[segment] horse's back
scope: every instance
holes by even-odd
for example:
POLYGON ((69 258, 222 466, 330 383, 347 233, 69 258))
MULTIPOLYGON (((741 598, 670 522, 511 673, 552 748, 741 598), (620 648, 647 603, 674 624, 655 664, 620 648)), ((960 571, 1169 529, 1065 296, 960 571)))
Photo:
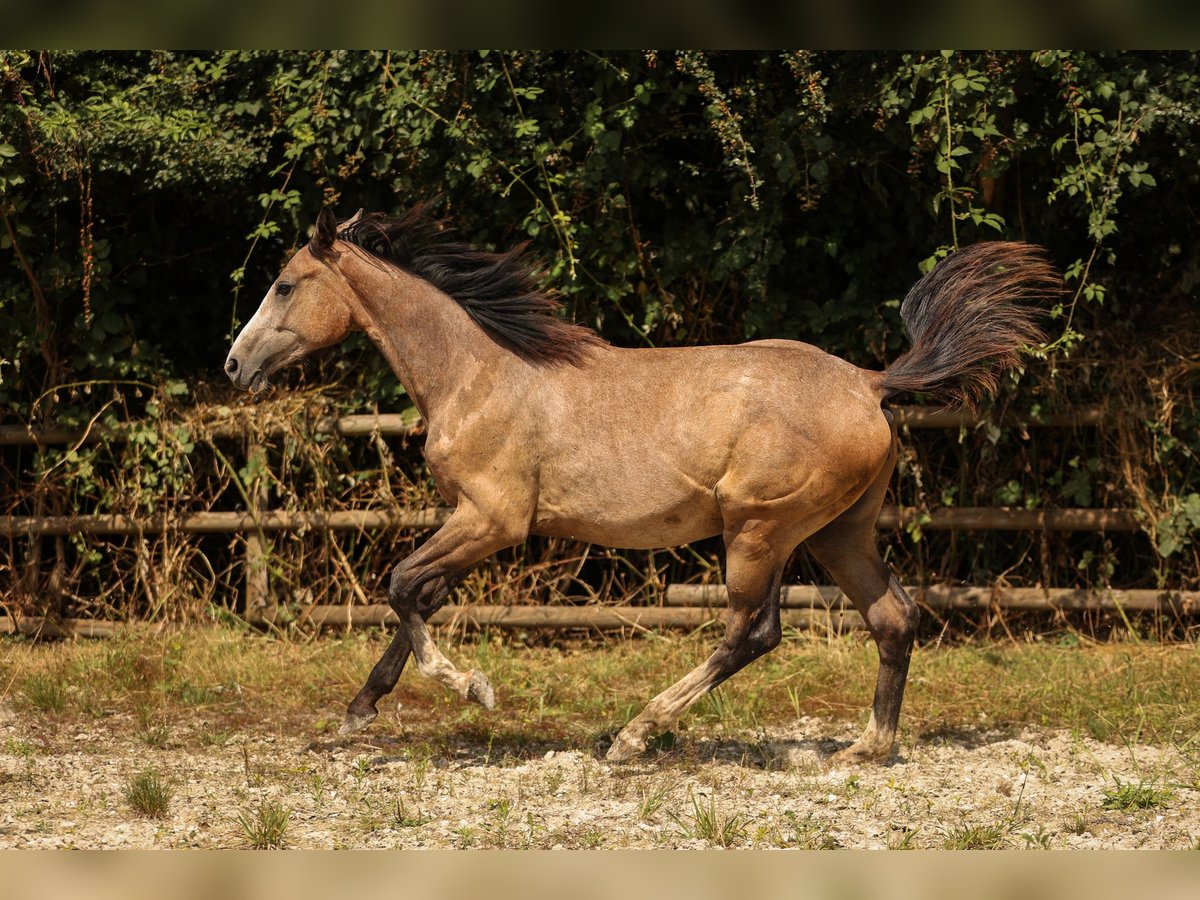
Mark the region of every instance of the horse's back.
POLYGON ((598 347, 580 367, 562 370, 535 399, 545 426, 538 442, 541 484, 537 530, 621 546, 667 546, 722 532, 727 518, 738 509, 794 507, 796 515, 851 504, 873 479, 890 449, 891 430, 875 387, 878 377, 810 345, 788 341, 760 341, 740 345, 632 350, 598 347))

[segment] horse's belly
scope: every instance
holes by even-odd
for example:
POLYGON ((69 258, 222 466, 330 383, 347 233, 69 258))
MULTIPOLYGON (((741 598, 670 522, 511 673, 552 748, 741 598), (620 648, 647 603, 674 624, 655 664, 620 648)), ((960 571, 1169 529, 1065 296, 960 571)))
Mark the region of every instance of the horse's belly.
POLYGON ((720 534, 722 530, 722 520, 715 496, 694 496, 675 498, 673 503, 662 498, 652 503, 634 501, 630 498, 610 497, 607 504, 599 497, 594 505, 573 503, 571 509, 559 508, 553 503, 540 504, 532 531, 540 535, 561 537, 623 549, 649 549, 675 546, 720 534))

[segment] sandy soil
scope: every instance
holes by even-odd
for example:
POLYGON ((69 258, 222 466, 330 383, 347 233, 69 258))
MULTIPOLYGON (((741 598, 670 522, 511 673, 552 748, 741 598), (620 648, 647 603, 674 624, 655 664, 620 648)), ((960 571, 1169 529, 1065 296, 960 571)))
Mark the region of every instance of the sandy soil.
POLYGON ((846 847, 949 846, 1187 848, 1200 840, 1200 772, 1195 755, 1168 748, 1112 746, 1062 732, 1027 730, 1017 733, 973 731, 903 742, 887 766, 826 769, 826 757, 854 735, 848 725, 804 718, 791 728, 754 734, 686 733, 674 749, 656 751, 633 765, 609 766, 598 747, 537 746, 517 757, 470 745, 440 751, 411 742, 395 730, 354 740, 258 730, 220 734, 177 726, 150 736, 129 717, 115 716, 90 723, 86 730, 55 728, 0 706, 0 847, 247 847, 254 818, 264 803, 288 810, 287 847, 697 847, 716 846, 846 847), (149 768, 156 769, 173 788, 169 811, 161 820, 139 816, 124 797, 130 778, 149 768), (1122 808, 1114 797, 1120 783, 1151 789, 1139 795, 1149 806, 1122 808))

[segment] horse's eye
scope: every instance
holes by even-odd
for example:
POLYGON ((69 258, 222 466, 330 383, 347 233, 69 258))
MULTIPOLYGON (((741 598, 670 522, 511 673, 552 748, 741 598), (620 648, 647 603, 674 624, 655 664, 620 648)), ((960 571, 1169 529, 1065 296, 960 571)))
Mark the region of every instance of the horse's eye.
POLYGON ((293 284, 282 282, 276 285, 275 293, 280 297, 287 297, 291 292, 293 288, 293 284))

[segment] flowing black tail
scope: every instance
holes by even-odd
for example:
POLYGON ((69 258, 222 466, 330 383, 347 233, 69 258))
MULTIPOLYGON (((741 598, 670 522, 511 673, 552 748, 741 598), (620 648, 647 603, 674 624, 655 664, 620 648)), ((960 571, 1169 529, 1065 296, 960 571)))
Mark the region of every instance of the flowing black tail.
POLYGON ((884 397, 907 391, 928 392, 948 403, 971 407, 981 396, 994 394, 1001 372, 1019 364, 1021 349, 1045 340, 1037 320, 1044 310, 1020 301, 1041 300, 1061 292, 1061 279, 1036 246, 1018 242, 985 242, 962 248, 949 255, 914 285, 901 305, 901 316, 913 347, 884 371, 884 397))

